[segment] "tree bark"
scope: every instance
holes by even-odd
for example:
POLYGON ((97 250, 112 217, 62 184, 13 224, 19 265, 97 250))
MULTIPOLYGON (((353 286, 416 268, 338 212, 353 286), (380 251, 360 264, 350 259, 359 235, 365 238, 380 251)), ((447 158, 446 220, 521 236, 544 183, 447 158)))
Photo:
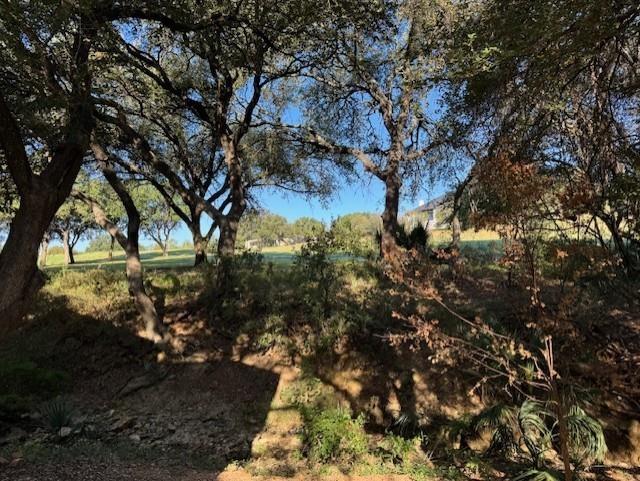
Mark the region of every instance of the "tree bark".
POLYGON ((110 262, 113 258, 113 255, 114 247, 116 240, 114 236, 110 236, 110 241, 111 239, 108 255, 108 259, 110 262))
POLYGON ((195 255, 195 259, 194 266, 197 266, 208 263, 207 255, 206 251, 207 243, 203 237, 199 232, 192 231, 193 242, 195 255))
MULTIPOLYGON (((32 302, 32 297, 44 284, 44 277, 37 267, 38 249, 43 238, 60 204, 55 203, 57 193, 43 185, 41 190, 36 189, 22 196, 19 208, 12 221, 8 236, 0 255, 0 314, 0 337, 17 328, 32 302)), ((39 179, 33 178, 34 184, 42 184, 39 179)))
POLYGON ((220 232, 218 241, 217 252, 220 259, 233 257, 235 251, 235 247, 239 222, 239 217, 232 217, 226 216, 225 218, 220 220, 219 225, 220 232))
POLYGON ((398 218, 399 205, 401 182, 396 174, 389 174, 385 180, 385 204, 382 216, 382 227, 380 251, 382 260, 388 260, 394 257, 398 249, 398 233, 399 229, 398 218))
POLYGON ((40 245, 40 248, 38 264, 41 269, 47 265, 48 250, 50 241, 50 232, 46 232, 40 245))
POLYGON ((452 219, 452 243, 451 245, 453 249, 459 249, 461 238, 461 226, 458 214, 455 210, 452 219))
POLYGON ((195 257, 194 266, 199 266, 208 262, 207 253, 207 248, 212 235, 216 227, 216 223, 214 222, 204 237, 201 232, 201 212, 192 207, 191 212, 191 221, 188 225, 192 235, 195 257))

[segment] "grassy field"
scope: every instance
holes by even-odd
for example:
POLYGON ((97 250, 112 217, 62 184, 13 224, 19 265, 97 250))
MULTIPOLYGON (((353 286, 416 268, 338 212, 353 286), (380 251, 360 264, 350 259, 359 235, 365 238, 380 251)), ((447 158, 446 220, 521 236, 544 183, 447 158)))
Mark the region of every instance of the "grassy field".
MULTIPOLYGON (((495 231, 483 230, 476 231, 472 229, 462 231, 461 238, 461 242, 466 244, 469 243, 500 241, 500 237, 495 231)), ((444 244, 451 242, 452 238, 451 229, 441 229, 439 230, 434 230, 429 232, 431 244, 437 245, 444 244)))
MULTIPOLYGON (((75 253, 76 264, 65 267, 63 254, 49 254, 46 269, 57 270, 61 268, 82 269, 90 269, 101 268, 119 270, 124 268, 125 256, 123 252, 115 251, 110 261, 106 251, 75 253)), ((141 252, 142 261, 147 269, 156 269, 182 267, 188 267, 193 265, 194 255, 193 250, 188 249, 172 249, 165 258, 159 250, 153 250, 141 252)), ((259 252, 266 262, 271 262, 275 264, 291 263, 303 244, 267 247, 262 248, 259 252)), ((482 249, 494 242, 501 242, 496 232, 482 230, 477 232, 472 230, 462 232, 462 245, 473 248, 482 249)), ((431 245, 441 245, 450 242, 451 234, 449 230, 436 230, 431 233, 431 245)))
MULTIPOLYGON (((113 270, 124 269, 125 263, 125 255, 121 252, 114 252, 112 260, 108 260, 108 252, 104 251, 80 253, 74 255, 76 263, 65 267, 63 254, 49 255, 47 263, 46 269, 56 270, 61 268, 86 269, 104 268, 113 270)), ((194 257, 193 249, 176 249, 169 252, 169 256, 163 257, 162 252, 158 250, 147 251, 141 253, 142 260, 146 268, 169 268, 190 266, 193 265, 194 257)))

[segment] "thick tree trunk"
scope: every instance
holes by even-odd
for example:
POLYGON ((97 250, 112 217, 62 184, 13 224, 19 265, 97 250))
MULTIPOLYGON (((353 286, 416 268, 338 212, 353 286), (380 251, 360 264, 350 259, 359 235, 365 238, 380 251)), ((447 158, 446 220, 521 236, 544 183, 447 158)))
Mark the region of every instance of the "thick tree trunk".
POLYGON ((473 178, 471 173, 469 173, 463 182, 458 185, 454 194, 453 201, 451 224, 452 232, 452 242, 451 247, 454 249, 459 249, 461 238, 461 225, 459 216, 462 205, 462 201, 465 191, 473 178))
POLYGON ((126 254, 126 274, 128 281, 130 295, 133 297, 136 308, 140 314, 144 324, 144 337, 156 342, 162 341, 162 332, 160 320, 153 302, 146 292, 144 284, 144 274, 139 252, 138 234, 139 224, 139 219, 129 217, 127 237, 125 252, 126 254))
POLYGON ((68 121, 64 127, 66 131, 65 139, 51 154, 51 158, 40 174, 36 174, 32 171, 26 147, 16 118, 11 112, 1 92, 0 95, 0 146, 4 152, 4 160, 20 196, 20 206, 13 219, 6 243, 0 254, 0 336, 19 325, 31 302, 31 298, 43 284, 43 278, 37 267, 38 248, 57 210, 68 196, 82 164, 91 132, 94 126, 90 99, 91 87, 90 69, 87 64, 91 47, 91 35, 98 30, 94 24, 87 30, 83 24, 76 34, 72 63, 69 67, 71 91, 69 97, 68 121))
POLYGON ((398 233, 399 229, 398 218, 399 205, 401 182, 397 175, 389 174, 385 180, 385 204, 382 216, 382 227, 380 251, 381 259, 388 260, 394 257, 398 249, 398 233))
POLYGON ((168 257, 169 255, 169 245, 168 241, 166 242, 164 242, 162 246, 162 253, 163 257, 168 257))
POLYGON ((44 279, 37 267, 38 249, 43 238, 61 202, 56 204, 57 193, 48 193, 43 186, 42 190, 36 189, 31 193, 22 197, 20 206, 13 219, 8 236, 0 255, 0 337, 18 327, 23 317, 32 303, 32 297, 44 284, 44 279))
POLYGON ((218 223, 220 231, 217 249, 218 256, 221 259, 233 257, 235 252, 235 246, 239 222, 239 217, 233 218, 227 217, 218 223))

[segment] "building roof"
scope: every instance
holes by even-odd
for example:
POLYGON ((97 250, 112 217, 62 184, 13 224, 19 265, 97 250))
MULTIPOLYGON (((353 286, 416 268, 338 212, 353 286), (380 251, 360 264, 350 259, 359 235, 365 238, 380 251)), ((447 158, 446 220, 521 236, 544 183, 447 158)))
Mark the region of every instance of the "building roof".
POLYGON ((420 206, 407 212, 406 211, 406 215, 416 214, 418 213, 430 211, 435 209, 441 207, 451 200, 451 193, 446 193, 435 198, 420 206))

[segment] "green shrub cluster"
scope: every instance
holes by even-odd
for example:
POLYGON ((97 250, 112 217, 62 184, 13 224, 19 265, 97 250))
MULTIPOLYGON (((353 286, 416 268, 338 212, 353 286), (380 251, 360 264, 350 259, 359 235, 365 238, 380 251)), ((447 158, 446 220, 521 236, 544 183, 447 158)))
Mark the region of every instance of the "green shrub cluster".
POLYGON ((351 464, 357 461, 368 452, 368 439, 364 429, 365 420, 363 415, 353 418, 349 410, 340 407, 328 409, 314 408, 301 408, 304 422, 303 440, 307 456, 313 463, 337 462, 345 464, 351 464))

